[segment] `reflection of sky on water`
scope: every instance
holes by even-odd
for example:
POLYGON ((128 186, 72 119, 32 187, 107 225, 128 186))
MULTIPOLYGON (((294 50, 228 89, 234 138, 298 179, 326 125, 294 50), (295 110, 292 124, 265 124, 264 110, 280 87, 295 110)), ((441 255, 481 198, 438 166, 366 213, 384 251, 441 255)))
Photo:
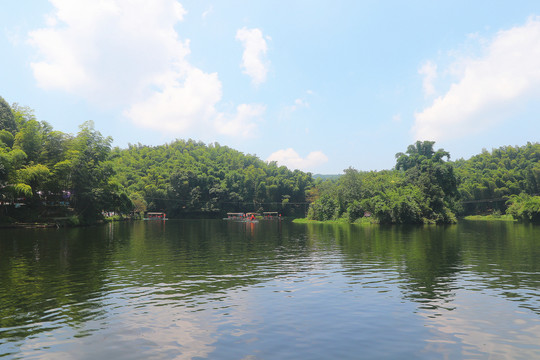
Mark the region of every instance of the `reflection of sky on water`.
MULTIPOLYGON (((80 270, 88 276, 74 278, 65 289, 71 301, 63 306, 53 305, 32 326, 38 328, 12 343, 0 343, 0 355, 19 350, 19 358, 92 359, 96 358, 127 359, 236 359, 359 358, 411 358, 420 359, 445 358, 540 358, 540 329, 538 276, 532 262, 517 263, 502 250, 497 257, 486 251, 475 251, 480 245, 491 248, 478 240, 468 243, 453 238, 434 242, 432 236, 445 230, 415 228, 407 232, 328 227, 309 235, 305 230, 289 237, 263 226, 253 228, 244 224, 224 224, 227 233, 210 232, 212 242, 204 243, 198 239, 210 237, 187 222, 176 228, 167 223, 168 233, 159 228, 160 237, 150 238, 134 231, 137 236, 127 237, 110 226, 107 253, 94 242, 93 255, 80 270), (83 297, 75 298, 71 294, 91 284, 95 285, 83 297), (499 264, 504 261, 512 265, 511 270, 499 264), (239 238, 227 237, 238 232, 239 238)), ((43 270, 47 253, 57 256, 58 251, 37 251, 34 246, 29 248, 25 271, 13 272, 22 276, 43 270)), ((54 276, 44 276, 40 279, 59 280, 54 276)), ((298 228, 284 228, 291 233, 298 228)))
MULTIPOLYGON (((210 318, 213 314, 184 307, 176 307, 170 304, 162 306, 158 303, 145 305, 130 303, 122 293, 108 295, 99 301, 105 312, 103 316, 83 322, 77 326, 64 327, 26 339, 20 346, 18 356, 23 359, 150 359, 190 359, 199 357, 206 358, 213 350, 212 344, 215 340, 216 327, 210 318)), ((153 291, 150 289, 137 289, 138 292, 153 291)))
MULTIPOLYGON (((83 359, 107 358, 122 359, 189 359, 204 358, 221 359, 278 358, 282 359, 305 358, 322 358, 319 354, 335 354, 344 358, 351 358, 362 348, 362 358, 392 358, 404 356, 418 358, 474 358, 531 359, 540 357, 540 345, 535 345, 540 337, 540 319, 531 317, 528 311, 490 291, 454 290, 451 308, 436 305, 437 299, 433 299, 433 310, 403 300, 399 282, 387 282, 370 274, 352 283, 335 264, 315 259, 311 270, 279 276, 264 283, 229 289, 220 293, 196 298, 192 305, 186 306, 158 293, 155 288, 130 288, 106 294, 102 299, 97 299, 105 313, 78 326, 64 327, 26 339, 20 346, 20 358, 28 358, 83 359)), ((386 272, 387 280, 396 276, 386 272)))
POLYGON ((317 256, 311 258, 311 265, 298 272, 285 273, 260 283, 232 288, 192 298, 188 303, 179 300, 176 284, 159 284, 155 287, 130 287, 112 291, 94 300, 101 310, 99 315, 75 326, 61 326, 49 332, 30 337, 20 344, 20 358, 27 358, 84 359, 106 358, 123 359, 185 359, 208 358, 216 359, 271 358, 290 359, 299 358, 321 358, 320 354, 330 354, 349 359, 361 349, 366 358, 394 358, 403 356, 430 359, 435 355, 450 358, 483 358, 490 355, 496 358, 528 359, 540 356, 540 345, 534 345, 540 337, 540 319, 530 317, 530 312, 488 290, 477 291, 463 288, 454 290, 450 308, 444 299, 432 299, 429 307, 403 300, 403 287, 396 271, 388 270, 379 274, 368 270, 352 279, 336 263, 338 256, 328 258, 317 256))
POLYGON ((485 290, 480 292, 461 289, 456 289, 454 293, 451 310, 445 310, 442 306, 436 310, 437 315, 433 317, 434 311, 420 311, 419 315, 425 318, 425 326, 431 330, 432 336, 426 340, 427 344, 425 351, 431 353, 435 352, 447 355, 452 358, 475 358, 514 359, 535 359, 540 358, 540 319, 532 317, 529 310, 522 309, 517 304, 500 297, 493 291, 485 290), (448 351, 453 348, 461 349, 458 354, 453 354, 448 351))

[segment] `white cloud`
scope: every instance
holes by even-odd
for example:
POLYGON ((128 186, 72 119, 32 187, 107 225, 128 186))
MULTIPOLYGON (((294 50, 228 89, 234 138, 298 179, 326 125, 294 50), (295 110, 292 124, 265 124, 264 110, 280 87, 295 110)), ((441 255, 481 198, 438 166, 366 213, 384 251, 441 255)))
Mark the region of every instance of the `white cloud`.
POLYGON ((235 38, 243 43, 244 51, 242 57, 242 63, 241 65, 244 70, 243 72, 251 78, 254 85, 258 85, 266 81, 269 66, 269 62, 265 58, 267 47, 266 41, 263 37, 261 29, 248 29, 245 27, 238 30, 235 38))
POLYGON ((423 87, 424 93, 426 97, 433 95, 435 92, 434 84, 433 83, 437 76, 437 65, 432 63, 431 61, 427 61, 418 71, 419 74, 424 76, 423 83, 423 87))
POLYGON ((452 84, 446 94, 435 99, 432 105, 415 115, 414 135, 418 139, 443 140, 460 137, 489 128, 497 121, 502 121, 502 114, 510 111, 526 98, 540 95, 540 18, 529 18, 525 25, 498 32, 492 40, 487 43, 482 56, 462 60, 451 65, 450 69, 461 69, 459 80, 452 84))
POLYGON ((207 18, 213 11, 213 7, 211 4, 202 14, 202 16, 201 16, 203 20, 207 18))
POLYGON ((262 116, 266 109, 265 105, 255 104, 242 104, 237 107, 237 113, 233 116, 229 116, 222 114, 216 119, 216 128, 221 134, 232 135, 247 138, 255 137, 257 134, 257 123, 261 120, 262 116))
MULTIPOLYGON (((293 104, 289 105, 283 107, 280 115, 280 119, 289 119, 294 112, 300 109, 305 108, 309 108, 310 104, 306 98, 307 97, 301 97, 303 98, 298 98, 294 100, 293 104)), ((311 96, 314 94, 311 90, 307 90, 305 95, 311 96)))
POLYGON ((125 116, 131 119, 139 126, 167 132, 179 133, 198 125, 203 126, 209 124, 218 114, 214 106, 220 101, 222 95, 221 84, 216 74, 207 74, 196 68, 192 68, 187 71, 185 76, 177 78, 175 73, 171 74, 170 84, 165 85, 162 91, 156 91, 142 101, 134 104, 124 112, 125 116))
POLYGON ((327 162, 328 158, 323 152, 319 151, 310 152, 306 158, 302 158, 293 148, 289 148, 284 150, 279 150, 271 154, 267 159, 267 161, 276 161, 280 166, 283 165, 289 168, 302 170, 304 171, 308 171, 317 167, 327 162))
POLYGON ((31 64, 34 74, 39 86, 45 89, 60 90, 76 94, 96 103, 111 106, 124 105, 136 97, 142 95, 149 86, 159 86, 158 79, 165 73, 170 72, 173 64, 179 64, 189 52, 189 41, 180 41, 173 26, 184 18, 186 12, 180 4, 173 0, 160 0, 149 2, 141 0, 113 0, 105 1, 83 0, 79 1, 61 0, 50 0, 57 10, 48 16, 48 27, 33 31, 29 33, 30 42, 38 51, 42 59, 31 64))
MULTIPOLYGON (((189 39, 182 39, 175 29, 175 25, 182 21, 187 13, 180 3, 175 0, 79 0, 50 0, 56 11, 48 15, 47 26, 29 33, 29 42, 38 52, 40 60, 31 64, 35 78, 39 86, 48 90, 58 90, 74 94, 100 106, 125 109, 121 112, 138 126, 169 133, 181 134, 187 130, 198 130, 202 133, 221 132, 220 120, 226 118, 233 122, 238 118, 248 119, 249 112, 242 106, 238 107, 239 114, 223 114, 216 109, 222 98, 222 86, 217 73, 207 73, 191 65, 186 58, 190 51, 189 39)), ((256 122, 251 122, 251 132, 256 126, 256 122)))
POLYGON ((309 104, 305 99, 297 98, 292 105, 286 106, 283 109, 282 113, 281 118, 289 118, 293 112, 294 112, 301 108, 308 108, 309 104))
POLYGON ((294 101, 295 107, 309 107, 309 103, 303 99, 299 98, 294 101))

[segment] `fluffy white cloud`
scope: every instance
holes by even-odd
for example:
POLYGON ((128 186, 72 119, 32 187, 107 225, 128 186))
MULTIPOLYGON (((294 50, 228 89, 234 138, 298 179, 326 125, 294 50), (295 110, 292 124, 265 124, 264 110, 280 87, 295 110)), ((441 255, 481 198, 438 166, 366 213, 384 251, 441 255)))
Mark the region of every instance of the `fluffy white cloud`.
POLYGON ((222 95, 221 84, 216 74, 207 74, 196 68, 187 70, 185 76, 180 77, 174 73, 170 74, 170 82, 160 91, 156 91, 142 101, 133 104, 129 109, 124 112, 125 116, 133 120, 136 124, 146 128, 150 128, 166 132, 178 133, 199 125, 204 126, 210 123, 218 114, 215 108, 215 104, 220 101, 222 95))
POLYGON ((267 45, 261 30, 256 28, 254 29, 248 29, 245 27, 238 30, 235 38, 243 43, 244 51, 242 57, 242 63, 241 65, 244 70, 244 73, 251 77, 253 84, 258 85, 266 81, 269 65, 268 61, 266 61, 265 57, 267 50, 267 45))
POLYGON ((302 158, 294 149, 290 148, 283 150, 279 150, 271 154, 267 159, 267 161, 276 161, 280 166, 283 165, 293 169, 297 169, 305 171, 309 171, 327 162, 328 158, 323 152, 319 151, 310 152, 306 158, 302 158))
POLYGON ((261 120, 262 116, 266 109, 265 105, 255 104, 242 104, 237 107, 237 113, 233 116, 221 114, 217 118, 215 124, 218 131, 223 134, 243 137, 246 138, 255 137, 257 134, 257 123, 261 120))
POLYGON ((174 66, 180 64, 189 52, 189 41, 179 41, 174 25, 183 19, 186 12, 180 4, 173 0, 158 0, 150 2, 142 0, 111 0, 105 1, 83 0, 79 1, 61 0, 50 0, 57 10, 49 16, 48 27, 33 31, 29 33, 30 42, 38 51, 42 59, 31 64, 37 82, 41 88, 62 90, 84 97, 96 103, 113 106, 129 103, 134 98, 142 95, 149 86, 160 86, 159 79, 174 66))
POLYGON ((435 92, 434 84, 433 83, 437 76, 437 65, 432 63, 431 61, 427 61, 418 71, 419 74, 424 76, 423 83, 423 87, 424 93, 426 97, 433 95, 435 92))
MULTIPOLYGON (((185 57, 190 53, 189 40, 181 38, 174 26, 184 18, 186 11, 176 0, 77 0, 50 0, 56 9, 48 18, 46 27, 29 33, 29 42, 39 53, 39 60, 31 64, 38 85, 45 89, 69 92, 101 106, 124 109, 123 114, 139 126, 169 133, 181 134, 187 130, 200 130, 200 133, 224 132, 221 126, 225 118, 231 126, 241 121, 247 123, 252 133, 262 112, 259 105, 240 105, 237 114, 224 114, 215 110, 222 98, 222 86, 217 73, 206 73, 190 64, 185 57)), ((243 135, 246 131, 229 131, 230 135, 243 135)))
POLYGON ((459 79, 450 88, 446 94, 435 99, 432 105, 415 115, 414 135, 418 139, 443 140, 460 137, 473 132, 479 132, 493 125, 493 121, 501 121, 501 114, 510 111, 527 97, 540 95, 540 18, 530 18, 525 25, 500 32, 487 44, 481 57, 461 60, 457 63, 452 64, 451 69, 461 68, 459 79))

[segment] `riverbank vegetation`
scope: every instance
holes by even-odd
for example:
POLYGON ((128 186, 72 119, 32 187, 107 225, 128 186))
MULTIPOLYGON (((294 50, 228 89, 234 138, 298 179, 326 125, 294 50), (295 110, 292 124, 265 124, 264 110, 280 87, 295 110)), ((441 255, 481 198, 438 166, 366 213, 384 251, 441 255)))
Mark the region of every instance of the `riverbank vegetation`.
POLYGON ((92 122, 84 122, 75 136, 54 130, 51 125, 36 118, 31 108, 16 104, 10 105, 0 96, 0 223, 52 221, 70 224, 83 224, 101 221, 104 217, 123 218, 150 211, 166 212, 169 218, 188 217, 221 217, 225 212, 278 211, 284 215, 305 216, 312 221, 326 221, 397 224, 443 224, 456 222, 458 217, 470 215, 510 216, 521 221, 540 222, 540 143, 529 143, 524 146, 507 146, 483 152, 467 160, 450 161, 450 152, 441 149, 435 150, 433 141, 419 141, 409 146, 404 153, 397 153, 394 169, 366 172, 348 168, 340 175, 313 175, 297 170, 292 170, 216 143, 206 144, 192 140, 178 140, 159 146, 131 144, 126 149, 112 148, 112 139, 95 130, 92 122))
POLYGON ((450 162, 450 154, 442 149, 434 150, 434 142, 425 141, 409 146, 406 152, 396 154, 396 164, 394 169, 376 172, 360 172, 349 167, 338 180, 320 182, 316 187, 314 199, 307 219, 322 220, 333 220, 344 218, 352 222, 361 217, 374 217, 378 223, 454 223, 457 217, 473 216, 468 219, 477 219, 481 217, 500 220, 509 218, 527 222, 540 222, 540 143, 529 143, 524 146, 507 146, 495 149, 490 152, 486 150, 468 160, 460 159, 454 162, 450 162))
POLYGON ((508 214, 502 215, 498 213, 494 213, 496 214, 482 215, 469 215, 464 217, 464 220, 479 221, 498 221, 509 222, 513 222, 517 221, 512 215, 508 214))
POLYGON ((148 211, 164 211, 171 217, 214 217, 228 211, 278 211, 291 214, 298 209, 303 215, 305 206, 305 192, 313 186, 311 174, 278 166, 275 162, 266 163, 253 155, 247 155, 217 143, 207 145, 201 142, 179 140, 160 146, 131 145, 126 149, 112 148, 112 139, 95 130, 92 121, 82 124, 78 133, 73 135, 54 130, 50 124, 36 119, 32 109, 14 104, 10 106, 0 96, 0 223, 47 221, 66 221, 71 224, 93 223, 107 217, 138 214, 148 211))
POLYGON ((434 142, 425 141, 410 145, 405 153, 396 153, 396 165, 394 170, 374 172, 360 172, 350 167, 337 181, 327 181, 319 184, 315 190, 315 198, 309 210, 308 219, 319 220, 333 220, 344 218, 351 222, 363 217, 373 217, 378 223, 456 223, 455 210, 458 206, 458 181, 452 165, 448 160, 450 154, 440 148, 436 152, 433 148, 434 142))
POLYGON ((126 149, 114 149, 111 154, 113 166, 116 171, 113 177, 130 195, 137 208, 166 211, 170 217, 202 217, 217 216, 225 212, 258 211, 277 211, 288 213, 298 206, 301 211, 305 206, 305 193, 314 184, 311 174, 296 170, 292 171, 283 166, 279 167, 275 162, 266 163, 253 155, 247 155, 218 143, 208 144, 191 140, 177 140, 168 144, 153 147, 141 145, 131 145, 126 149))

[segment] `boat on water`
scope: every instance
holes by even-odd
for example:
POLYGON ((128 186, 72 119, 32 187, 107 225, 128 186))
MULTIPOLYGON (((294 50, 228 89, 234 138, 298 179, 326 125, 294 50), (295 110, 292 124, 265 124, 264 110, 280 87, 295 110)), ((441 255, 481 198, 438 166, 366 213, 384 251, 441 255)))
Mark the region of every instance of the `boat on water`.
POLYGON ((281 214, 280 214, 277 212, 263 212, 263 219, 266 220, 281 220, 281 214))
POLYGON ((246 213, 246 216, 245 221, 248 222, 254 223, 258 222, 258 220, 259 214, 257 213, 249 212, 251 213, 246 213))
POLYGON ((144 218, 142 219, 145 220, 168 220, 167 216, 166 218, 166 213, 162 212, 150 212, 146 213, 144 218))
POLYGON ((252 212, 248 213, 227 213, 227 217, 222 219, 225 220, 240 222, 248 222, 255 223, 259 221, 260 215, 256 213, 250 213, 252 212))
POLYGON ((239 221, 245 220, 245 214, 243 213, 234 213, 230 212, 232 213, 227 213, 227 217, 225 218, 222 219, 224 220, 230 220, 239 221))

